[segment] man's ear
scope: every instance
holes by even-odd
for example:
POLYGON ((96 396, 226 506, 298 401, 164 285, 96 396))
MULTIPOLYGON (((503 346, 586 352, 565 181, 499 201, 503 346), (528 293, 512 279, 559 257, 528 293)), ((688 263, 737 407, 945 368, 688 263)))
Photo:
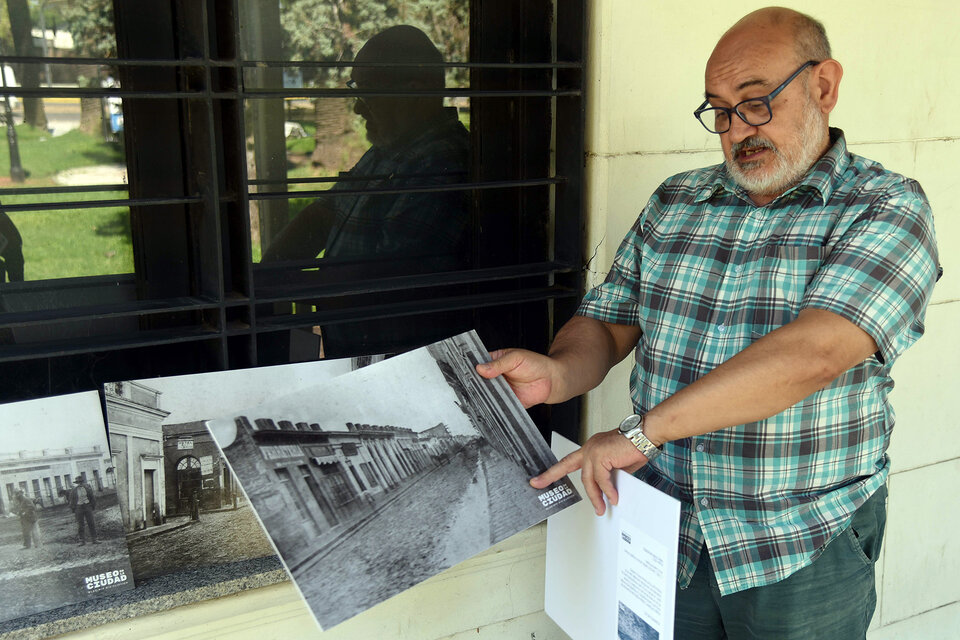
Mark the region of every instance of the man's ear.
POLYGON ((829 59, 820 63, 813 71, 813 79, 811 83, 811 92, 813 98, 819 106, 820 110, 823 114, 829 114, 837 104, 839 87, 843 72, 842 67, 838 61, 829 59))

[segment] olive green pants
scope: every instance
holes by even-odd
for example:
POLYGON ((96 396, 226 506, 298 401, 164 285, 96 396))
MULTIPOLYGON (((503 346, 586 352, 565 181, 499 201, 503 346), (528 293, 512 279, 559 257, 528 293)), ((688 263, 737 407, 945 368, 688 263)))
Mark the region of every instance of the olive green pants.
POLYGON ((675 640, 864 640, 876 603, 874 564, 879 554, 886 516, 886 487, 882 487, 856 511, 849 527, 829 544, 817 560, 780 582, 739 592, 721 598, 705 546, 690 586, 676 590, 675 640))

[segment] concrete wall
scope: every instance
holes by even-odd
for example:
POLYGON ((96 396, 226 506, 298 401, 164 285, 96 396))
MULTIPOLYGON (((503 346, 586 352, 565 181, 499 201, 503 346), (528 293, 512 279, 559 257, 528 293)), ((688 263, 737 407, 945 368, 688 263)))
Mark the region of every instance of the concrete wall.
MULTIPOLYGON (((853 151, 920 180, 933 204, 945 274, 927 318, 927 336, 895 366, 898 423, 894 433, 888 528, 878 578, 879 603, 870 639, 919 638, 930 640, 953 638, 960 619, 960 556, 953 541, 960 524, 960 502, 954 489, 960 479, 960 420, 950 401, 960 374, 960 336, 960 258, 955 250, 960 240, 960 51, 957 41, 960 11, 952 0, 919 0, 909 3, 812 0, 793 5, 824 21, 845 72, 839 104, 830 122, 844 129, 853 151)), ((703 92, 703 66, 717 38, 734 20, 765 3, 745 1, 592 0, 590 10, 590 79, 587 177, 588 183, 589 251, 600 245, 590 278, 601 280, 620 240, 657 184, 670 174, 720 161, 718 140, 704 131, 691 115, 703 92)), ((290 585, 281 585, 77 634, 77 638, 180 637, 189 630, 198 637, 265 638, 284 637, 367 638, 564 640, 565 636, 542 612, 544 529, 537 526, 391 600, 321 636, 290 585)), ((588 400, 585 419, 588 432, 616 425, 629 410, 626 366, 620 366, 588 400)))

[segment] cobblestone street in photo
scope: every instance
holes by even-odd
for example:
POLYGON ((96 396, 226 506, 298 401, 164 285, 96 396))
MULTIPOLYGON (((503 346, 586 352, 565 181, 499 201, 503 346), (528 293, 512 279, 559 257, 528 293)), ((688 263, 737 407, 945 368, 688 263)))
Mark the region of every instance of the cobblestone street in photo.
POLYGON ((199 568, 258 557, 274 555, 274 551, 249 505, 244 503, 236 510, 202 512, 198 521, 191 521, 187 515, 168 519, 168 525, 182 522, 185 526, 161 533, 131 540, 130 548, 131 562, 137 579, 144 579, 176 571, 199 568))
POLYGON ((491 545, 501 541, 518 531, 522 524, 530 522, 530 511, 531 497, 540 492, 529 486, 529 476, 521 466, 492 447, 484 447, 482 461, 487 484, 490 536, 489 544, 491 545))
POLYGON ((94 545, 88 540, 84 546, 78 545, 77 524, 74 515, 65 504, 38 511, 42 546, 23 550, 20 522, 18 517, 0 517, 0 601, 12 611, 17 610, 22 602, 30 601, 29 609, 23 613, 42 610, 89 597, 83 589, 84 578, 110 568, 127 567, 126 544, 119 513, 115 508, 117 502, 115 493, 99 497, 95 514, 97 530, 100 544, 94 545), (113 516, 106 510, 113 506, 113 516))
POLYGON ((311 604, 320 620, 339 622, 384 600, 434 575, 449 565, 444 565, 446 544, 452 529, 479 529, 486 534, 488 519, 486 493, 478 476, 479 470, 476 450, 468 449, 405 488, 403 494, 388 504, 366 525, 353 532, 318 562, 304 565, 296 577, 305 597, 311 604), (463 516, 465 496, 470 500, 468 515, 463 516))

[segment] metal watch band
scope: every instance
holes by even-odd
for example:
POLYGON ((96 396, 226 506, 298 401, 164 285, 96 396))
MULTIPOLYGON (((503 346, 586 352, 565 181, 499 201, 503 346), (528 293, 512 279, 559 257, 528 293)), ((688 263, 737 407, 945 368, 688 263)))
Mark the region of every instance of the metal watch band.
POLYGON ((622 421, 619 429, 622 434, 633 443, 636 448, 650 461, 653 461, 662 451, 643 434, 643 416, 633 414, 622 421))

